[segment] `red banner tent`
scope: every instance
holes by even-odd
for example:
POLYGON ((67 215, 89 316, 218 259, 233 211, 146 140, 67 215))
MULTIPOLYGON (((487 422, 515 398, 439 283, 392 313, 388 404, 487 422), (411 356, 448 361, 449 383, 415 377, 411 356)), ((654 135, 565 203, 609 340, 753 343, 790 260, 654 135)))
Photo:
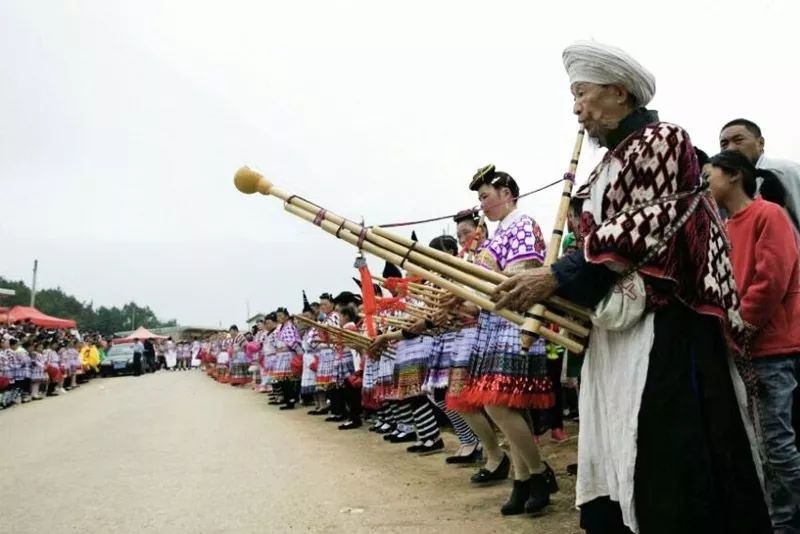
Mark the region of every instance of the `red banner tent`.
POLYGON ((141 326, 127 336, 123 338, 114 339, 113 343, 117 344, 122 343, 128 343, 133 342, 134 339, 144 340, 145 339, 166 339, 168 336, 161 336, 153 333, 148 330, 142 326, 141 326))
POLYGON ((64 329, 76 327, 76 321, 69 319, 63 319, 49 316, 32 307, 20 306, 15 306, 6 313, 4 318, 4 322, 11 323, 16 323, 28 321, 37 326, 48 328, 60 328, 64 329))

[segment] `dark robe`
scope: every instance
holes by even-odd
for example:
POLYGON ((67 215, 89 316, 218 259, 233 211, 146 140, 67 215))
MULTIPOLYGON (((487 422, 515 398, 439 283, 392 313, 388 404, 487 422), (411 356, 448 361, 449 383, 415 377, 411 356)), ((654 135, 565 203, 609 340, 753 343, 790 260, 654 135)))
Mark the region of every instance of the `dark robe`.
MULTIPOLYGON (((657 257, 641 271, 647 287, 649 311, 654 312, 654 340, 638 418, 637 451, 634 478, 634 501, 641 534, 765 534, 773 531, 728 367, 733 335, 725 320, 736 303, 735 295, 714 294, 702 285, 704 262, 696 252, 703 252, 703 239, 712 239, 708 219, 693 217, 657 257)), ((561 258, 552 268, 559 282, 559 296, 592 308, 606 295, 618 276, 603 264, 609 258, 619 264, 636 264, 636 255, 643 255, 642 243, 616 242, 593 234, 578 237, 587 238, 588 246, 561 258), (586 260, 588 250, 594 261, 586 260)), ((623 524, 619 505, 604 497, 581 505, 581 526, 590 534, 624 534, 630 532, 623 524)), ((607 137, 610 152, 659 120, 656 113, 638 109, 622 122, 618 130, 607 137)), ((670 146, 676 159, 694 157, 687 135, 681 146, 670 146)), ((685 170, 687 183, 692 182, 692 168, 685 170)), ((618 155, 630 156, 623 145, 618 155)), ((620 188, 620 184, 611 182, 610 189, 620 188)))

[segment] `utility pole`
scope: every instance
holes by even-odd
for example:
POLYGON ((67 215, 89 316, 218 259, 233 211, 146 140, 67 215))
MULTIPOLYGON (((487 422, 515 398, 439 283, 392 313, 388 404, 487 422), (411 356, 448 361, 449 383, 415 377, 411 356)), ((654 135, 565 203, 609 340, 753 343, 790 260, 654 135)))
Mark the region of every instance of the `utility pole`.
POLYGON ((36 288, 37 277, 38 265, 38 259, 35 259, 33 269, 33 277, 31 291, 31 295, 30 306, 33 307, 35 306, 36 288))
POLYGON ((250 309, 249 300, 246 300, 246 319, 244 320, 249 320, 251 316, 250 313, 250 309))

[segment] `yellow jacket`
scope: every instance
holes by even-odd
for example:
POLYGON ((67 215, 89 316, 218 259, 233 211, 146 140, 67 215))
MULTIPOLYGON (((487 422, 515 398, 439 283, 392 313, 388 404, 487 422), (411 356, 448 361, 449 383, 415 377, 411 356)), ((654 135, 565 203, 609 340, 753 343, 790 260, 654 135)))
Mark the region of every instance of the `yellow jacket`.
POLYGON ((80 352, 80 356, 81 362, 84 367, 89 367, 95 370, 98 368, 100 361, 99 353, 97 349, 94 345, 87 345, 82 348, 80 352))

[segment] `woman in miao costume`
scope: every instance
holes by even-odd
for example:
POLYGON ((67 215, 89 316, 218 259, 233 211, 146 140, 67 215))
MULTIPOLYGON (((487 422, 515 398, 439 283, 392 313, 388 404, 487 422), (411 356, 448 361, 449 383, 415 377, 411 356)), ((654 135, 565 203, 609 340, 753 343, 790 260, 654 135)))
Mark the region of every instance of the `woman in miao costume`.
POLYGON ((283 400, 280 410, 287 410, 294 409, 296 403, 299 399, 300 377, 302 370, 302 363, 297 369, 294 364, 297 356, 302 361, 301 337, 291 317, 286 308, 277 308, 276 315, 278 325, 274 339, 276 352, 274 369, 272 373, 275 381, 280 383, 283 400))
MULTIPOLYGON (((554 404, 552 385, 547 375, 543 340, 537 340, 527 355, 520 355, 520 328, 503 317, 486 311, 481 311, 478 324, 477 341, 471 354, 469 374, 456 403, 463 412, 484 410, 505 435, 510 447, 510 460, 513 465, 514 485, 511 496, 501 509, 503 515, 539 512, 549 504, 551 492, 557 489, 554 473, 542 460, 523 411, 531 408, 548 409, 554 404)), ((477 192, 483 212, 488 220, 498 223, 498 227, 476 255, 475 263, 489 269, 508 274, 541 265, 544 259, 546 246, 538 224, 517 208, 518 186, 512 177, 490 165, 480 170, 470 183, 470 189, 477 192)), ((507 470, 508 461, 504 459, 496 470, 507 470)))

